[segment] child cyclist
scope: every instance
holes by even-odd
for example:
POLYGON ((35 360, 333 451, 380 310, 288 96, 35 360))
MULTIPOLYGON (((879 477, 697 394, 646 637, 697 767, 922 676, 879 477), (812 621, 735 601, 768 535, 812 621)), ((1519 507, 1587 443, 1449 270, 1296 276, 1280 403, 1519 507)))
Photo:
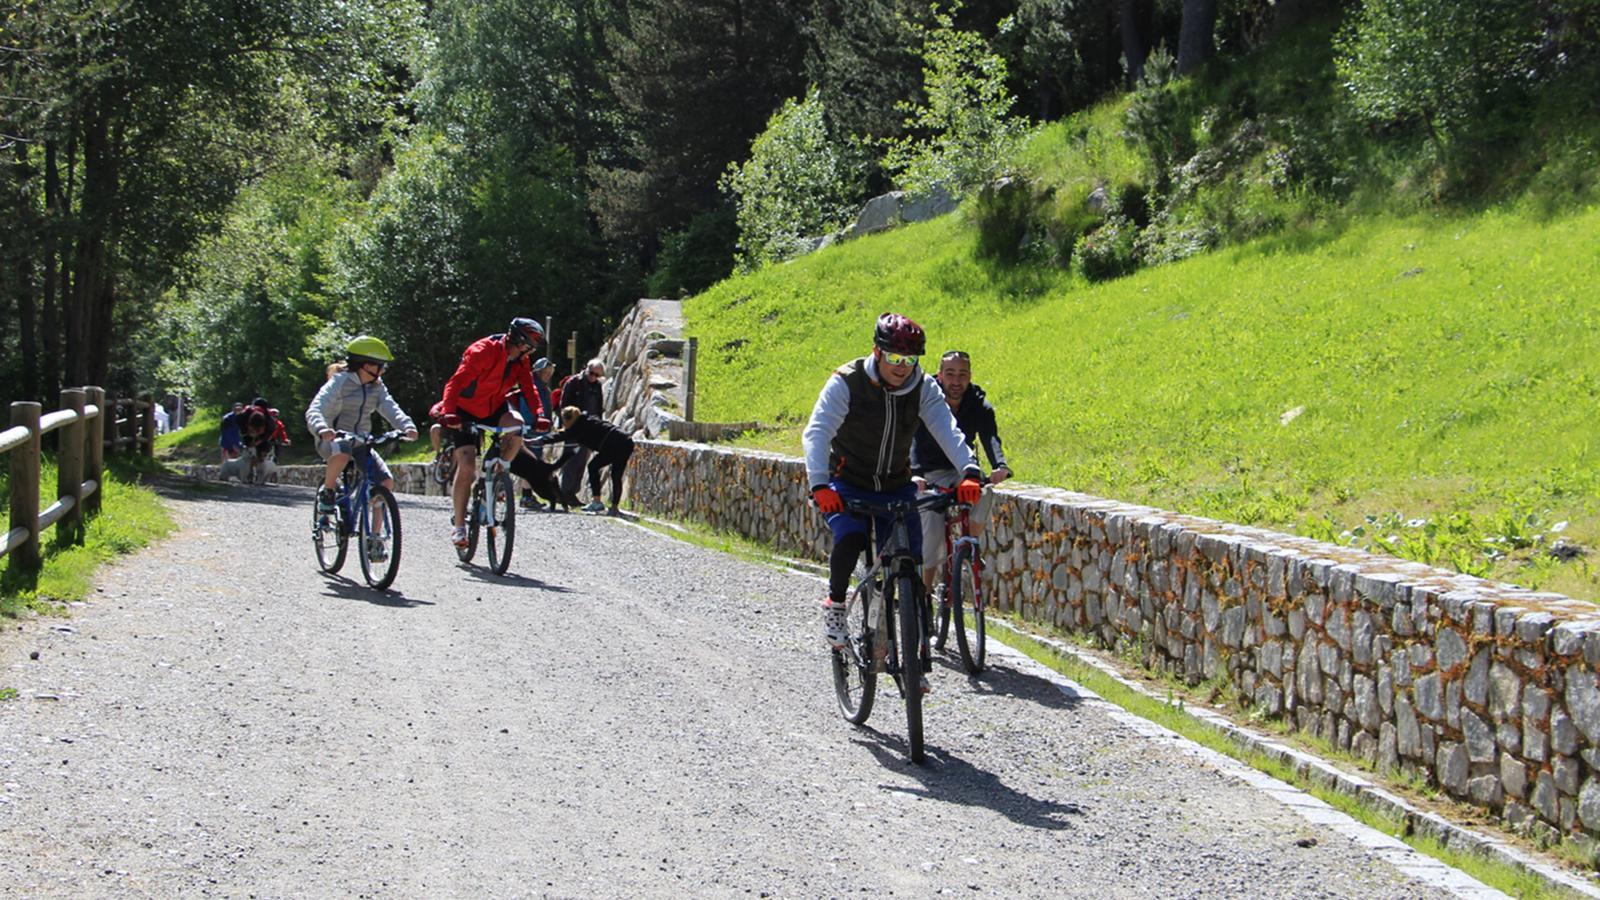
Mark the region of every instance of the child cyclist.
MULTIPOLYGON (((363 433, 371 427, 371 417, 376 411, 394 427, 403 430, 405 440, 416 440, 418 433, 413 421, 390 396, 380 376, 394 358, 384 342, 374 336, 362 335, 346 344, 347 369, 328 378, 311 402, 305 414, 308 429, 316 438, 316 450, 326 461, 323 486, 318 491, 318 511, 328 515, 335 511, 336 485, 338 477, 352 457, 350 442, 336 439, 336 432, 363 433)), ((385 463, 374 450, 373 459, 379 473, 379 483, 392 490, 392 477, 385 463)))
MULTIPOLYGON (((911 443, 920 423, 962 474, 956 493, 958 502, 975 503, 980 495, 979 469, 938 384, 917 366, 925 347, 925 334, 915 322, 901 315, 885 312, 876 323, 872 353, 842 365, 828 378, 801 438, 813 502, 829 524, 834 540, 829 563, 829 591, 823 602, 825 640, 835 648, 843 646, 847 638, 844 608, 852 571, 868 540, 865 521, 844 511, 846 499, 880 503, 915 500, 916 489, 911 480, 911 443)), ((913 556, 921 555, 922 529, 913 512, 906 520, 913 556)), ((873 524, 881 539, 894 524, 882 516, 873 524)))

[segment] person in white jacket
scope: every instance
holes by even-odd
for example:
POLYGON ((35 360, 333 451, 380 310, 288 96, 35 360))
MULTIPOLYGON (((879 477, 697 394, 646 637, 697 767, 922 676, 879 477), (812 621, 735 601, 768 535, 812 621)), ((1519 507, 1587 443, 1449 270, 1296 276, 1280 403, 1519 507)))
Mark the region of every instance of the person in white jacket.
MULTIPOLYGON (((337 432, 364 433, 371 427, 371 417, 376 411, 394 427, 404 431, 406 440, 415 440, 418 435, 414 422, 395 402, 381 379, 382 373, 394 358, 384 342, 375 337, 363 335, 352 340, 346 345, 347 369, 332 375, 319 390, 306 411, 305 417, 308 428, 316 438, 316 450, 326 461, 323 486, 318 491, 319 510, 324 513, 334 513, 337 479, 352 457, 349 441, 336 440, 337 432)), ((379 472, 379 483, 392 490, 392 475, 380 456, 374 451, 373 458, 379 472)))

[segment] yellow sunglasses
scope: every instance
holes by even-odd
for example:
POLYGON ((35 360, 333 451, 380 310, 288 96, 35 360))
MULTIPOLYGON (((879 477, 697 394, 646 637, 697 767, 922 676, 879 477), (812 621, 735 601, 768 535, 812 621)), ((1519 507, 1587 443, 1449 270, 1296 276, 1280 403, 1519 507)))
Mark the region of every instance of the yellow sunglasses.
POLYGON ((894 366, 916 366, 920 357, 913 355, 904 355, 883 351, 882 358, 886 364, 894 366))

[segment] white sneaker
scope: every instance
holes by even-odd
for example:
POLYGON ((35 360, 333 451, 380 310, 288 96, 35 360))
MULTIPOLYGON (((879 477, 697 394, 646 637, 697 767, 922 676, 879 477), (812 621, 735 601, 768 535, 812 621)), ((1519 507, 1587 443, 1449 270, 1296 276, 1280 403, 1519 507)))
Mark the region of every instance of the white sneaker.
POLYGON ((386 542, 383 538, 376 536, 369 536, 367 543, 367 551, 369 561, 376 562, 382 562, 388 559, 388 555, 386 546, 386 542))
POLYGON ((468 543, 468 535, 466 526, 452 526, 451 541, 456 547, 465 547, 468 543))
POLYGON ((835 603, 830 597, 825 597, 822 602, 825 641, 834 649, 844 649, 848 639, 848 628, 844 604, 835 603))

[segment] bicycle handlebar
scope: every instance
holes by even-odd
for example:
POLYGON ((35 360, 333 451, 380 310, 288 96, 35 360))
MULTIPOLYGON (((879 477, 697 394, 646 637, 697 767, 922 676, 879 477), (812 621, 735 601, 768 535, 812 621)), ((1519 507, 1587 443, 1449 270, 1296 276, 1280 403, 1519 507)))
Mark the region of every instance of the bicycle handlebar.
POLYGON ((357 432, 335 431, 335 440, 348 440, 358 446, 377 446, 387 443, 404 440, 406 432, 402 430, 392 430, 379 435, 357 432))
POLYGON ((872 515, 896 515, 925 510, 944 509, 952 505, 954 501, 953 495, 939 494, 931 494, 908 501, 892 501, 886 504, 869 502, 864 500, 850 499, 845 500, 845 508, 848 512, 872 515))

